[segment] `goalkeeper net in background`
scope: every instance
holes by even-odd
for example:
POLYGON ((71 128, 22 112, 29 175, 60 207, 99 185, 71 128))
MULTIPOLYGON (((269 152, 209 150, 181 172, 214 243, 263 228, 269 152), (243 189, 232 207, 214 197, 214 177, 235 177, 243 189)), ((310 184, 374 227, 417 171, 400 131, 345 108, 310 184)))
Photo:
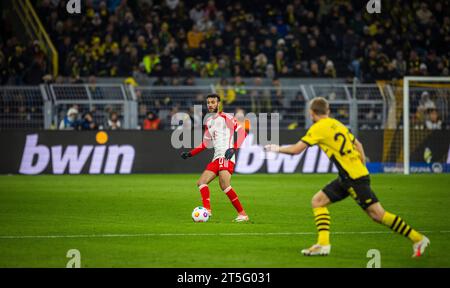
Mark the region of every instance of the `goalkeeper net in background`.
POLYGON ((392 83, 387 90, 388 99, 383 145, 383 160, 385 172, 396 172, 404 174, 426 172, 443 172, 448 170, 449 165, 448 161, 450 141, 448 136, 450 128, 450 77, 406 77, 402 80, 392 83))

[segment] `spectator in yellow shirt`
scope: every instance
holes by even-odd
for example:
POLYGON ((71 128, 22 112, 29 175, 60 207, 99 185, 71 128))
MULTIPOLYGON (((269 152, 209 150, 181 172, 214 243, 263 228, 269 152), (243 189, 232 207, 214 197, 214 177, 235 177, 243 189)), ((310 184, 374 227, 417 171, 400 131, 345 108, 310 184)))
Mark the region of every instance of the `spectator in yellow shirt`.
POLYGON ((192 30, 188 32, 187 38, 188 42, 188 45, 190 49, 197 49, 201 46, 200 45, 204 38, 204 33, 199 31, 197 25, 193 25, 192 30))

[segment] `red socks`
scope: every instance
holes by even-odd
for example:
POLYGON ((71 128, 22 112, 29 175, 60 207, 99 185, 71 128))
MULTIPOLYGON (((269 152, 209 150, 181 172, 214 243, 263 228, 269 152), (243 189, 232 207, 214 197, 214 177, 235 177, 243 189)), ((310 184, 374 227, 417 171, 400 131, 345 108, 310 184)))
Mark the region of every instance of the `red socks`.
POLYGON ((231 186, 230 186, 224 190, 224 191, 230 200, 233 206, 234 206, 238 213, 240 213, 244 210, 239 200, 237 195, 231 186))
MULTIPOLYGON (((237 195, 231 186, 227 187, 224 191, 237 211, 239 213, 243 212, 243 208, 239 200, 237 195)), ((209 188, 207 184, 199 185, 199 189, 201 194, 202 199, 203 207, 209 210, 211 210, 210 199, 210 193, 209 188)))
POLYGON ((210 192, 207 184, 202 184, 204 185, 200 185, 199 188, 201 195, 202 199, 203 207, 209 210, 211 210, 210 201, 210 192))

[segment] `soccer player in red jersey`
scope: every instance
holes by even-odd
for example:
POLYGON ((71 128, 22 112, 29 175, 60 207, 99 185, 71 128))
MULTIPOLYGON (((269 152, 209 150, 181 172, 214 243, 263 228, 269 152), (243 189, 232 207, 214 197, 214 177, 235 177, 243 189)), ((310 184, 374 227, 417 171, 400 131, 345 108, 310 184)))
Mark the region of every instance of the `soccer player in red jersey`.
POLYGON ((231 176, 234 172, 235 154, 237 150, 243 142, 246 136, 245 129, 238 124, 235 118, 231 115, 223 112, 219 112, 220 97, 216 94, 209 94, 207 97, 207 107, 209 112, 214 114, 207 119, 202 143, 198 146, 189 152, 183 152, 180 156, 184 159, 194 156, 203 151, 211 144, 214 149, 214 156, 212 162, 209 163, 197 182, 198 187, 202 198, 203 206, 207 209, 211 217, 210 192, 208 184, 218 176, 220 188, 228 197, 238 213, 235 222, 241 222, 248 221, 249 218, 242 206, 235 191, 231 185, 231 176), (237 140, 235 141, 234 133, 237 132, 237 140))

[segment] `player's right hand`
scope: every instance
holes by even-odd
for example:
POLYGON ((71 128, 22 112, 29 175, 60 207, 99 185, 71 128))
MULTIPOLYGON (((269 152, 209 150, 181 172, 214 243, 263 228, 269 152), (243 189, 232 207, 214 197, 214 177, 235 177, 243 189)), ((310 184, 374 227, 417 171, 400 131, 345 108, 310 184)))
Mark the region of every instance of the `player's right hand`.
POLYGON ((279 152, 280 148, 279 145, 274 144, 270 144, 268 145, 267 145, 264 147, 265 151, 270 152, 279 152))
POLYGON ((192 156, 190 152, 182 152, 181 155, 182 158, 185 159, 186 159, 192 156))

